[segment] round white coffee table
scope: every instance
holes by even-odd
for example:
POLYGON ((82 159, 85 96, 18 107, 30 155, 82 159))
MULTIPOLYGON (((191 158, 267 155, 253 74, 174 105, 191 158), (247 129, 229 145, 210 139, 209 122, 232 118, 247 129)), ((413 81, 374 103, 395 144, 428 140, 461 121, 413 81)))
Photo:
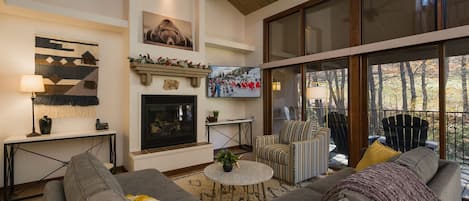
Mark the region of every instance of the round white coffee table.
POLYGON ((220 200, 222 200, 223 186, 228 186, 232 193, 232 197, 233 199, 234 186, 242 186, 249 191, 249 186, 257 185, 258 192, 260 198, 259 185, 261 183, 264 201, 266 198, 264 182, 270 180, 273 176, 273 169, 266 165, 258 162, 242 160, 238 161, 240 167, 238 168, 234 164, 232 172, 224 172, 222 165, 219 163, 215 163, 208 166, 204 169, 204 175, 210 179, 214 182, 212 190, 212 198, 214 198, 215 192, 215 184, 218 183, 220 184, 220 200))

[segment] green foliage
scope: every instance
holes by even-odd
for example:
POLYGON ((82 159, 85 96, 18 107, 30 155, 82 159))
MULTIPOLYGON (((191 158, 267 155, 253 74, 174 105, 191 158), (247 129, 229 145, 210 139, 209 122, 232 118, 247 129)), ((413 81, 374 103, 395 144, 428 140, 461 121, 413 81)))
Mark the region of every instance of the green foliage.
POLYGON ((216 157, 217 162, 219 162, 223 164, 226 163, 232 163, 230 164, 236 163, 239 159, 239 157, 231 152, 232 151, 226 150, 221 150, 217 155, 217 159, 216 157))

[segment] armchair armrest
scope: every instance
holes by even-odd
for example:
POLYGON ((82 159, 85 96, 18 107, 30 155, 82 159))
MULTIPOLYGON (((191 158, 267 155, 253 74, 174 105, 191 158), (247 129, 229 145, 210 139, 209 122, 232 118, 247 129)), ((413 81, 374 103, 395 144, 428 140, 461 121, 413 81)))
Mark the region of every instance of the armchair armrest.
POLYGON ((301 181, 307 178, 310 178, 327 172, 328 167, 329 153, 330 134, 328 128, 322 128, 317 131, 317 135, 313 139, 309 140, 294 142, 290 143, 290 163, 294 173, 295 181, 301 181))

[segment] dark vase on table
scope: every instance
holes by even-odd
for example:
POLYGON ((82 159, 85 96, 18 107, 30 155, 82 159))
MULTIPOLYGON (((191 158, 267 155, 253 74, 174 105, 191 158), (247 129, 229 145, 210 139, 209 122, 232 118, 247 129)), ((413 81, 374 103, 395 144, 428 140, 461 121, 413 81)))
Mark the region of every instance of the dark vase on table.
POLYGON ((41 134, 49 134, 51 133, 52 119, 46 116, 45 116, 39 120, 39 122, 40 130, 41 134))
POLYGON ((224 162, 223 165, 223 170, 226 172, 231 172, 233 167, 233 164, 230 162, 224 162))

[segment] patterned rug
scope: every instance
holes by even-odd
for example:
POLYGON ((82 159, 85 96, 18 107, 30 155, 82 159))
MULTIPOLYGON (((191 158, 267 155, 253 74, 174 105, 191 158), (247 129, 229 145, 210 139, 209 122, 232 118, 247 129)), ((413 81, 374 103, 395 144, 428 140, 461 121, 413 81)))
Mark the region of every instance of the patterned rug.
MULTIPOLYGON (((209 179, 204 176, 203 172, 190 173, 191 174, 173 178, 174 182, 185 190, 201 200, 204 201, 212 200, 212 194, 213 182, 209 179)), ((286 193, 305 186, 311 183, 318 178, 314 178, 310 180, 301 183, 296 186, 292 186, 287 184, 276 179, 271 179, 265 183, 265 187, 267 198, 269 201, 274 199, 286 193)), ((246 201, 246 200, 253 201, 259 201, 257 187, 250 187, 248 191, 248 197, 246 198, 246 192, 244 188, 237 186, 233 194, 234 196, 233 200, 231 197, 231 193, 227 187, 223 189, 223 201, 227 200, 246 201)), ((219 200, 220 186, 221 185, 217 184, 215 190, 215 200, 219 200)), ((262 189, 259 184, 259 189, 262 194, 262 189)))

